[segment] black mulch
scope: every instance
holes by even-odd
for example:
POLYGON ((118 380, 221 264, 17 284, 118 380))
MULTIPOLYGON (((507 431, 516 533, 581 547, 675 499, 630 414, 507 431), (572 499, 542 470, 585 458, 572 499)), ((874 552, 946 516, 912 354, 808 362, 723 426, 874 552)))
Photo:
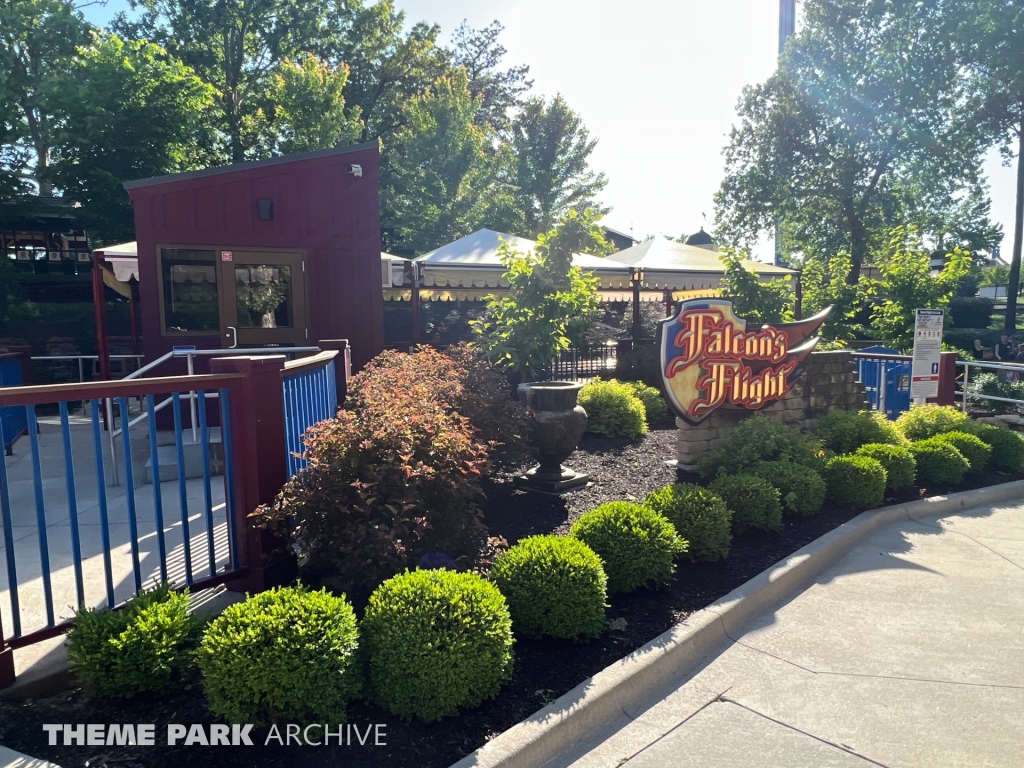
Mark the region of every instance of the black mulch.
MULTIPOLYGON (((44 699, 0 703, 0 744, 68 767, 77 766, 173 766, 179 768, 187 761, 189 768, 248 766, 334 766, 397 768, 444 768, 597 672, 688 617, 804 545, 855 516, 858 512, 830 505, 812 518, 786 517, 783 530, 773 534, 752 531, 735 538, 729 558, 719 563, 681 564, 673 583, 660 590, 643 590, 613 600, 607 618, 625 620, 624 627, 588 644, 522 640, 517 643, 515 676, 496 699, 475 710, 433 724, 405 723, 377 708, 360 703, 350 707, 348 720, 364 732, 369 723, 386 723, 386 746, 262 747, 266 732, 254 732, 254 747, 171 747, 164 745, 167 723, 212 723, 204 706, 201 680, 195 679, 175 696, 118 703, 95 701, 76 688, 44 699), (157 747, 48 747, 42 723, 98 723, 156 723, 157 747)), ((638 443, 587 437, 568 462, 574 469, 592 474, 594 485, 561 498, 517 491, 508 483, 488 483, 485 510, 490 532, 512 542, 530 534, 565 530, 578 515, 604 502, 619 499, 642 500, 647 493, 675 480, 675 471, 663 463, 673 455, 674 428, 654 430, 638 443)), ((963 487, 976 487, 1019 479, 1021 475, 988 473, 963 487)))

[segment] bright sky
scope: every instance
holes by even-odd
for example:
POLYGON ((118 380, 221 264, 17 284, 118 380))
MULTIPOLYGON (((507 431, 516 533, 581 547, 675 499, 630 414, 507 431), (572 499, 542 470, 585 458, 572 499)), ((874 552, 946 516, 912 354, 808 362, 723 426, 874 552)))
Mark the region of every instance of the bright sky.
MULTIPOLYGON (((735 117, 735 105, 743 86, 766 79, 776 67, 778 0, 716 0, 712 2, 665 0, 559 0, 396 0, 411 22, 422 20, 440 24, 445 41, 463 19, 479 28, 498 18, 506 27, 501 41, 508 50, 506 64, 528 63, 536 94, 562 93, 599 141, 591 164, 610 178, 602 200, 613 208, 604 223, 640 238, 655 234, 678 235, 694 231, 705 222, 713 227, 713 197, 723 174, 722 150, 735 117)), ((992 151, 985 166, 992 186, 993 218, 1004 226, 1003 255, 1008 259, 1013 233, 1014 169, 1001 166, 997 152, 992 151)), ((108 4, 83 9, 90 20, 101 25, 127 4, 126 0, 109 0, 108 4)), ((756 256, 769 259, 772 251, 768 243, 756 256)))

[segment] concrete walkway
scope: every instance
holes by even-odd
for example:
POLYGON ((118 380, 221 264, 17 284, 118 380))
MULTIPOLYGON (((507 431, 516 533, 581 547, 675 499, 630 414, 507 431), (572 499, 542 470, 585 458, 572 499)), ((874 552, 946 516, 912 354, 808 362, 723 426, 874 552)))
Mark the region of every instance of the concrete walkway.
POLYGON ((1014 768, 1024 765, 1024 507, 1003 504, 896 523, 879 529, 819 576, 811 587, 752 622, 683 679, 668 681, 659 702, 644 711, 630 711, 567 754, 547 764, 551 768, 651 768, 696 766, 722 768, 972 767, 991 766, 1014 768))

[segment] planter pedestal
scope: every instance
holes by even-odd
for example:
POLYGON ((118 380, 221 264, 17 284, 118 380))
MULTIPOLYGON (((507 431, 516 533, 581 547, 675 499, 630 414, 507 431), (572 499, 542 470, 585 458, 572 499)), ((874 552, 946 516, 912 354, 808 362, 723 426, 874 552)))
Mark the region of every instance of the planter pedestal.
POLYGON ((558 494, 586 486, 590 477, 561 465, 575 449, 586 428, 587 418, 585 410, 577 404, 577 395, 583 385, 573 382, 532 382, 518 385, 518 392, 521 406, 525 409, 531 426, 530 447, 539 464, 516 479, 516 483, 525 489, 552 494, 558 494))

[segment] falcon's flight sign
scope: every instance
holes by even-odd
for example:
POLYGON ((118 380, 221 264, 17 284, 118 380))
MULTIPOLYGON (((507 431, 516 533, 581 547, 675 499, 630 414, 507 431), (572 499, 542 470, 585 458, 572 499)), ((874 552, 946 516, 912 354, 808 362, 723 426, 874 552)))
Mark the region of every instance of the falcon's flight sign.
POLYGON ((664 394, 676 414, 692 425, 698 424, 720 406, 727 403, 755 410, 778 400, 788 393, 794 380, 801 372, 800 364, 815 347, 820 338, 811 336, 825 320, 831 307, 806 320, 748 330, 746 321, 735 314, 730 299, 696 299, 677 303, 674 315, 659 323, 658 340, 664 394))

